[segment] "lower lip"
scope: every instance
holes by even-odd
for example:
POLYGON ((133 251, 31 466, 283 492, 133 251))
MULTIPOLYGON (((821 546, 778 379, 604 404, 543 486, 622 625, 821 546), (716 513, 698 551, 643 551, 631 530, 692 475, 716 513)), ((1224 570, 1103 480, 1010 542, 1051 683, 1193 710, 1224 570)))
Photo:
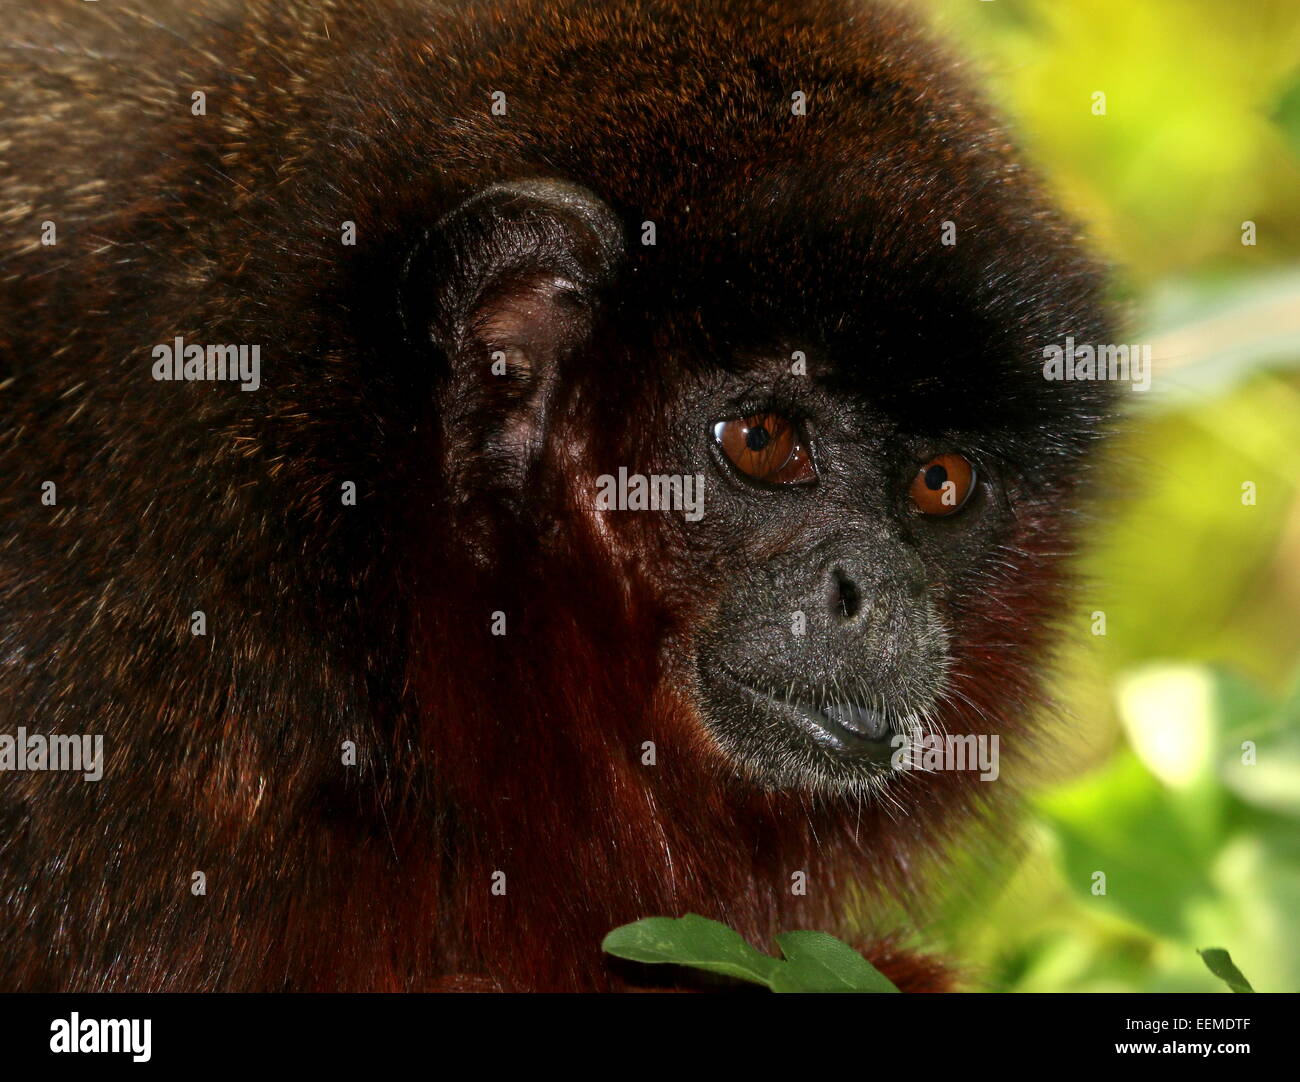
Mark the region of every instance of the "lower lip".
POLYGON ((781 702, 795 718, 797 723, 817 742, 841 754, 877 758, 887 758, 892 750, 892 742, 895 732, 887 719, 877 714, 865 715, 850 706, 835 704, 823 710, 809 705, 781 702), (852 725, 842 723, 834 716, 841 712, 850 712, 854 720, 852 725))
POLYGON ((873 711, 869 712, 844 704, 833 704, 825 710, 806 704, 793 703, 759 691, 728 674, 728 678, 763 705, 780 710, 820 746, 841 755, 867 758, 888 759, 892 751, 896 731, 888 719, 873 711), (835 714, 847 714, 852 724, 844 724, 836 718, 835 714))

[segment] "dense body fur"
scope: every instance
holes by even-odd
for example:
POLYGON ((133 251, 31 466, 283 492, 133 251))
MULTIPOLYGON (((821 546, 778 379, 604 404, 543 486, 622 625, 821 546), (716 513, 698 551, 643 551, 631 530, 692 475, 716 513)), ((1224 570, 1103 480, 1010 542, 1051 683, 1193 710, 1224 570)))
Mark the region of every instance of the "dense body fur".
MULTIPOLYGON (((955 641, 948 727, 1002 732, 1011 779, 1069 549, 1069 505, 1106 404, 1091 388, 1013 381, 1045 340, 1104 340, 1094 271, 1012 158, 1002 135, 944 58, 892 11, 864 3, 510 2, 451 7, 419 3, 84 4, 60 1, 30 13, 6 2, 0 150, 0 409, 0 729, 105 733, 108 763, 103 781, 39 773, 0 778, 0 987, 7 989, 607 989, 647 980, 601 956, 600 937, 625 920, 691 911, 726 920, 758 944, 794 926, 878 939, 871 913, 917 909, 916 884, 928 857, 984 811, 991 791, 961 774, 906 777, 883 796, 772 791, 721 753, 692 706, 694 630, 715 604, 715 551, 673 518, 630 514, 600 525, 580 509, 575 476, 670 460, 672 432, 658 421, 667 388, 708 384, 707 364, 799 348, 853 359, 840 382, 894 403, 900 430, 957 430, 978 414, 980 442, 1004 462, 1011 525, 952 582, 944 617, 955 641), (411 241, 484 185, 559 176, 590 188, 628 227, 618 338, 570 380, 528 484, 499 492, 502 466, 474 442, 438 362, 409 349, 393 288, 411 241), (152 382, 149 348, 175 338, 262 344, 262 388, 152 382), (961 260, 933 243, 943 218, 959 222, 961 260), (658 223, 656 247, 635 242, 644 220, 658 223), (340 765, 343 741, 358 742, 360 766, 340 765), (809 93, 808 116, 789 115, 795 89, 809 93), (358 506, 340 505, 343 480, 357 482, 358 506), (57 246, 38 243, 45 219, 58 223, 57 246), (506 611, 510 633, 492 636, 489 615, 506 611), (207 637, 190 635, 192 611, 207 613, 207 637), (506 91, 507 116, 489 115, 494 90, 506 91), (194 89, 207 92, 207 116, 190 114, 194 89), (357 246, 340 245, 342 222, 356 222, 357 246), (57 507, 39 501, 45 480, 58 483, 57 507), (908 396, 928 378, 934 392, 918 407, 908 396), (207 895, 190 894, 193 871, 206 872, 207 895), (808 894, 790 893, 793 872, 807 872, 808 894)), ((882 941, 867 951, 907 988, 944 987, 942 974, 882 941)))

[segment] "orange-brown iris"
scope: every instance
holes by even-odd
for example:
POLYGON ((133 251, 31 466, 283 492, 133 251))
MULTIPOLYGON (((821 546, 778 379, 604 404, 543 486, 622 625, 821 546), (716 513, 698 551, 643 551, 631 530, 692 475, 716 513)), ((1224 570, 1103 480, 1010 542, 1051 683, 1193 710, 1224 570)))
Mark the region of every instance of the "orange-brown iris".
POLYGON ((816 474, 811 457, 795 425, 786 418, 775 413, 765 413, 719 422, 714 426, 714 435, 724 453, 736 468, 753 479, 770 484, 799 484, 816 480, 816 474))
POLYGON ((941 516, 953 514, 965 504, 975 487, 975 470, 970 461, 961 454, 945 453, 935 457, 921 466, 911 484, 910 496, 915 506, 926 515, 941 516))

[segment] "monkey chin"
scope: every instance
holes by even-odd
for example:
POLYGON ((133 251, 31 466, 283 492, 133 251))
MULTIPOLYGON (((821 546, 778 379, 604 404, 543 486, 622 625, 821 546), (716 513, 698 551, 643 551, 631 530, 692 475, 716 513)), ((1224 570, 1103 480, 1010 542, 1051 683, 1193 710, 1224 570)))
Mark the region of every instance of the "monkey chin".
POLYGON ((880 796, 899 777, 891 764, 902 737, 914 742, 935 711, 935 695, 912 701, 904 694, 858 694, 851 700, 835 690, 802 692, 754 684, 721 667, 701 668, 698 681, 700 714, 704 725, 727 760, 753 785, 770 792, 791 791, 857 798, 880 796))

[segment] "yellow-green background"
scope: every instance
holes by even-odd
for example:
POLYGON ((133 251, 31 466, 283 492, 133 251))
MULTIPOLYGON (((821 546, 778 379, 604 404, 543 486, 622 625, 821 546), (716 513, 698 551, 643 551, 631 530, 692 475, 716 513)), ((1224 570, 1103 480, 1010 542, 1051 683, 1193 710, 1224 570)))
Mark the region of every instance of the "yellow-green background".
POLYGON ((936 937, 968 966, 975 983, 998 990, 1224 990, 1195 952, 1222 946, 1259 991, 1300 991, 1300 2, 1279 0, 917 0, 972 67, 1057 195, 1116 266, 1115 293, 1131 313, 1126 341, 1153 343, 1156 364, 1153 390, 1127 396, 1135 410, 1111 457, 1108 492, 1091 527, 1085 584, 1066 626, 1051 761, 1034 802, 1027 846, 972 853, 950 884, 936 937), (1245 221, 1256 222, 1257 244, 1241 243, 1245 221), (1244 740, 1257 747, 1255 766, 1241 763, 1244 740), (1106 635, 1091 634, 1095 611, 1106 613, 1106 635), (1092 94, 1106 93, 1106 115, 1094 116, 1092 94), (1243 505, 1242 483, 1255 482, 1256 504, 1243 505), (1104 897, 1091 892, 1097 870, 1108 877, 1104 897))

